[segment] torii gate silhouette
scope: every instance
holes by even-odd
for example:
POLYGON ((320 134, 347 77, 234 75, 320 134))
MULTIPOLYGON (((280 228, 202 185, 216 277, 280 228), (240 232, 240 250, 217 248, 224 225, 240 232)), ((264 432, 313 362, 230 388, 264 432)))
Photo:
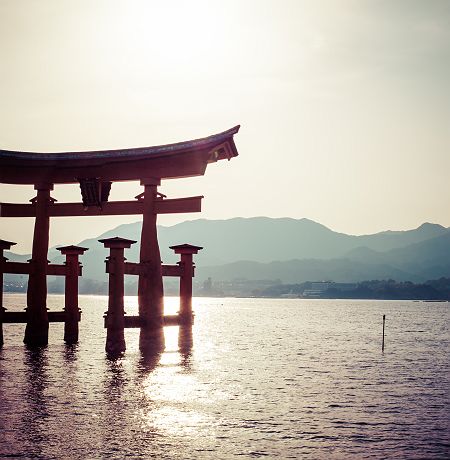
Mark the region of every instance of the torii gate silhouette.
MULTIPOLYGON (((173 199, 168 199, 157 191, 162 180, 205 175, 207 164, 225 159, 230 159, 238 155, 233 136, 240 130, 238 125, 226 131, 205 138, 159 146, 114 150, 80 152, 38 153, 0 150, 0 183, 34 185, 37 194, 30 204, 0 203, 0 217, 34 217, 35 221, 31 261, 27 264, 12 263, 0 258, 0 272, 11 273, 29 273, 26 311, 21 322, 26 322, 24 342, 32 346, 39 346, 48 344, 49 316, 47 312, 47 274, 66 275, 66 284, 68 270, 49 263, 47 259, 49 240, 50 217, 63 216, 142 215, 143 219, 140 247, 139 268, 128 266, 129 272, 139 275, 138 290, 139 316, 138 326, 148 331, 163 327, 163 268, 157 236, 157 214, 167 213, 200 212, 202 196, 173 199), (145 190, 132 201, 107 201, 113 181, 138 181, 145 190), (82 201, 78 203, 58 203, 49 195, 54 185, 80 183, 82 201)), ((172 248, 182 256, 195 253, 201 248, 188 245, 180 245, 172 248)), ((86 248, 68 247, 61 248, 62 254, 82 254, 86 248)), ((181 286, 182 303, 189 304, 189 285, 181 286)), ((9 322, 0 302, 0 323, 9 322)), ((3 242, 3 249, 9 249, 13 242, 3 242)), ((113 246, 117 243, 104 243, 108 248, 113 246)), ((193 276, 192 263, 189 271, 193 276)), ((75 286, 72 281, 72 296, 75 286)), ((180 271, 174 276, 181 276, 180 271)))

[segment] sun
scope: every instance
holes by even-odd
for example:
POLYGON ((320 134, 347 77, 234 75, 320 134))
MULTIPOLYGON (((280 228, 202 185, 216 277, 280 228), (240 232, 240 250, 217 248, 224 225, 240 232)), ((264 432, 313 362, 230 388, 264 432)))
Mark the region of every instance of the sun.
POLYGON ((132 42, 136 56, 143 60, 144 65, 150 66, 156 70, 187 74, 198 74, 207 71, 215 56, 223 56, 227 46, 227 26, 229 15, 223 6, 216 2, 197 1, 189 2, 177 0, 165 2, 156 2, 140 1, 132 3, 133 7, 122 11, 125 16, 117 18, 118 24, 125 28, 120 31, 123 39, 132 42))

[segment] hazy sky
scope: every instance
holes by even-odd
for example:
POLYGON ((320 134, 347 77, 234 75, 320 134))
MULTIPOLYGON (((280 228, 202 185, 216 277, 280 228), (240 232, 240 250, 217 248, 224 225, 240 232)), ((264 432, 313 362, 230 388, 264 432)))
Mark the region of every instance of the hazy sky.
MULTIPOLYGON (((171 197, 205 194, 202 214, 160 216, 159 223, 166 225, 193 218, 227 218, 237 216, 307 217, 342 232, 357 234, 393 229, 409 229, 428 221, 450 226, 450 1, 279 0, 161 1, 0 0, 0 149, 43 151, 87 150, 147 146, 207 136, 241 123, 241 132, 235 137, 240 157, 208 166, 206 177, 162 182, 161 191, 171 197)), ((121 223, 139 220, 137 216, 60 219, 51 220, 51 244, 76 243, 121 223)), ((33 219, 0 219, 0 238, 18 241, 17 252, 30 250, 33 219)), ((34 196, 33 187, 0 185, 0 201, 23 203, 34 196)), ((131 199, 142 190, 137 183, 113 184, 112 199, 131 199)), ((80 200, 78 186, 57 186, 52 195, 60 201, 80 200)))

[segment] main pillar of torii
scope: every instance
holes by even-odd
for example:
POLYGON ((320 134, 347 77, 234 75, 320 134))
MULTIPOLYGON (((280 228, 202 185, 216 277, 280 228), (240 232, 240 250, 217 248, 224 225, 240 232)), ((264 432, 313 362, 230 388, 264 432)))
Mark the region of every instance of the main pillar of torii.
POLYGON ((33 185, 37 191, 37 196, 30 204, 0 203, 0 217, 32 217, 36 218, 33 242, 32 264, 33 269, 30 275, 27 304, 27 323, 25 342, 31 345, 45 345, 48 340, 48 318, 46 304, 47 291, 46 274, 50 220, 54 217, 118 215, 143 215, 141 242, 140 263, 145 267, 140 274, 138 288, 139 308, 144 330, 158 329, 162 324, 163 292, 161 263, 156 228, 156 214, 180 212, 197 212, 201 210, 201 196, 167 200, 156 191, 161 180, 199 176, 205 175, 207 164, 238 156, 233 137, 239 130, 239 125, 226 131, 204 138, 171 144, 148 147, 114 150, 75 152, 41 153, 0 150, 0 183, 33 185), (108 201, 111 184, 118 181, 140 181, 145 191, 134 201, 108 201), (83 202, 75 203, 57 203, 49 195, 55 185, 79 183, 83 202))
POLYGON ((161 258, 157 235, 157 216, 155 205, 158 198, 157 187, 161 182, 157 179, 147 179, 142 179, 140 184, 144 186, 143 201, 143 217, 140 244, 140 263, 142 271, 139 275, 138 284, 138 293, 139 315, 143 321, 144 328, 148 330, 156 329, 163 326, 163 316, 164 312, 163 299, 164 296, 161 258))
POLYGON ((49 323, 46 306, 47 294, 47 266, 48 262, 47 258, 49 243, 49 229, 50 221, 48 209, 52 199, 49 192, 53 189, 53 184, 49 183, 38 183, 34 187, 37 192, 37 196, 31 200, 35 207, 35 221, 32 250, 31 264, 32 268, 29 278, 27 292, 27 322, 25 333, 24 342, 29 345, 46 345, 48 341, 48 333, 49 323))

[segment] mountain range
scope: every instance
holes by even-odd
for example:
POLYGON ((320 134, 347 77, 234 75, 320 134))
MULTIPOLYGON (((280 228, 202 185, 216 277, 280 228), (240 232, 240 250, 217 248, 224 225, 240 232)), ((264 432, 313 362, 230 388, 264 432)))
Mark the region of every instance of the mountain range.
MULTIPOLYGON (((335 232, 316 222, 306 219, 256 217, 252 218, 236 218, 225 220, 211 220, 201 219, 184 222, 170 227, 158 226, 158 233, 162 260, 166 263, 175 263, 178 259, 168 247, 175 244, 188 243, 205 247, 195 258, 198 282, 212 276, 214 280, 228 281, 238 278, 245 278, 249 280, 280 280, 287 283, 294 283, 317 280, 332 280, 340 282, 354 282, 372 279, 394 279, 398 281, 413 281, 418 282, 450 275, 450 229, 437 224, 425 223, 413 230, 401 231, 386 231, 369 235, 356 236, 335 232)), ((106 280, 104 262, 107 252, 99 242, 100 238, 119 236, 140 241, 141 222, 119 226, 94 238, 77 243, 89 249, 82 258, 84 277, 96 280, 106 280)), ((129 261, 138 261, 139 243, 135 243, 125 254, 129 261)), ((56 263, 63 261, 55 247, 49 250, 49 259, 56 263)), ((10 252, 5 255, 11 260, 27 260, 31 255, 20 255, 10 252)))

